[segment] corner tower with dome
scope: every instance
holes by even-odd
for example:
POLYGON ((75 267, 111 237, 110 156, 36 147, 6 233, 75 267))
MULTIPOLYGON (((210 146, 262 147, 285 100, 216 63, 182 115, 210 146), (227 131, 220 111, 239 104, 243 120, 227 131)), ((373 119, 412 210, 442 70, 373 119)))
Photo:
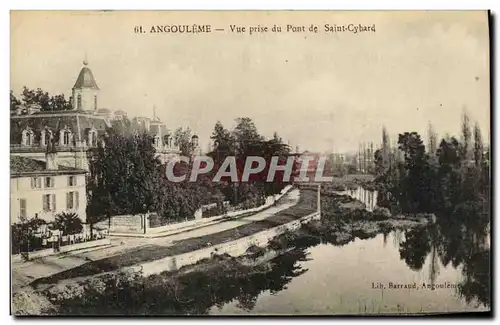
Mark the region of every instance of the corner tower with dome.
POLYGON ((84 59, 83 63, 84 67, 82 68, 74 85, 72 89, 72 107, 77 110, 90 111, 95 111, 98 109, 99 99, 99 92, 100 90, 96 82, 92 72, 88 66, 88 61, 84 59))

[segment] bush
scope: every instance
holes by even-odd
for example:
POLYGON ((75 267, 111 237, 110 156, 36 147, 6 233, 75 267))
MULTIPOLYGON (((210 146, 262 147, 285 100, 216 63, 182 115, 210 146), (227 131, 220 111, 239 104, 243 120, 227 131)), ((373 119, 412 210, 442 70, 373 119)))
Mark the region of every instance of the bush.
POLYGON ((54 225, 55 229, 59 229, 64 235, 69 235, 81 233, 83 228, 82 220, 78 216, 76 213, 69 213, 63 212, 63 213, 56 215, 54 225))
POLYGON ((246 251, 247 254, 252 256, 253 258, 257 258, 263 256, 266 251, 266 249, 255 245, 251 245, 246 251))
POLYGON ((389 210, 389 209, 382 207, 376 207, 373 212, 373 216, 374 220, 385 220, 391 217, 391 213, 389 210))
POLYGON ((217 204, 217 206, 207 209, 202 212, 202 217, 204 218, 208 218, 217 216, 224 215, 227 211, 226 207, 221 203, 219 204, 217 204))

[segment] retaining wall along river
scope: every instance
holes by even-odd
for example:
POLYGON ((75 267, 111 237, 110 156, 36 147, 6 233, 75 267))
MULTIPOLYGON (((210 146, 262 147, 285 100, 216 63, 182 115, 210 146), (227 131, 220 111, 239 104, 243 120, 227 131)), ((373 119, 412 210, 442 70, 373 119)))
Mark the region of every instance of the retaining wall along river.
POLYGON ((203 259, 210 258, 215 254, 219 255, 228 254, 234 257, 243 255, 251 246, 266 247, 269 241, 287 231, 297 230, 300 226, 313 220, 319 220, 321 215, 319 211, 317 211, 293 221, 255 234, 232 241, 212 246, 194 251, 140 264, 132 268, 142 271, 143 276, 147 276, 167 271, 175 271, 184 266, 191 265, 196 263, 203 259))

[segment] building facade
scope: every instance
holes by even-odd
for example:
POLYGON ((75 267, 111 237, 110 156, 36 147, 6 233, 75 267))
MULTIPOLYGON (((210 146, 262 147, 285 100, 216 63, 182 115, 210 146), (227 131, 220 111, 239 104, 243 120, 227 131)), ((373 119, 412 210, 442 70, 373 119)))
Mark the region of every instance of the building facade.
POLYGON ((86 221, 86 170, 64 166, 60 166, 57 161, 57 153, 47 153, 44 161, 18 156, 11 156, 10 165, 11 171, 10 186, 11 190, 10 203, 10 218, 11 224, 22 222, 22 220, 31 219, 35 216, 48 222, 54 221, 57 214, 64 212, 76 213, 80 219, 84 222, 86 221))
MULTIPOLYGON (((113 122, 125 118, 127 114, 120 110, 114 112, 109 109, 99 107, 100 99, 100 91, 93 74, 88 66, 88 62, 84 60, 84 66, 81 70, 72 89, 72 109, 65 111, 41 111, 33 106, 26 109, 17 109, 11 117, 11 130, 10 147, 11 155, 40 160, 44 161, 47 144, 52 143, 59 154, 58 159, 60 166, 89 170, 87 154, 88 150, 97 146, 100 142, 104 143, 108 130, 113 127, 113 122)), ((137 118, 137 122, 142 123, 145 131, 155 137, 155 148, 160 160, 165 161, 178 157, 180 153, 179 147, 171 139, 170 132, 159 119, 137 118), (150 120, 146 124, 144 119, 150 120)))

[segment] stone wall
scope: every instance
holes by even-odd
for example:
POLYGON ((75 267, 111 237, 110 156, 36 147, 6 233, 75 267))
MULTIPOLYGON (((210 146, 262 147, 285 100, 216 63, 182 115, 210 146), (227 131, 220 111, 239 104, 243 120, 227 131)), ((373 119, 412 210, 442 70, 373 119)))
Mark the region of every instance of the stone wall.
MULTIPOLYGON (((80 243, 62 246, 59 249, 59 251, 55 251, 53 248, 30 252, 28 255, 30 260, 58 254, 65 252, 70 252, 72 251, 86 249, 101 246, 110 245, 110 238, 105 238, 103 239, 93 240, 80 243)), ((11 255, 11 262, 21 262, 22 258, 21 254, 11 255)))
MULTIPOLYGON (((202 209, 198 210, 195 215, 195 219, 187 221, 174 223, 163 226, 152 228, 149 225, 149 221, 147 221, 147 227, 145 235, 142 223, 143 221, 143 216, 139 215, 131 215, 113 216, 111 219, 111 227, 110 231, 111 235, 124 234, 153 236, 157 234, 165 235, 169 233, 175 233, 189 228, 206 226, 218 222, 227 217, 231 217, 233 218, 247 213, 258 212, 268 208, 274 204, 274 203, 291 190, 292 186, 288 185, 277 195, 267 198, 265 204, 258 207, 244 210, 232 211, 225 214, 208 218, 202 218, 202 209)), ((97 224, 107 229, 108 221, 103 221, 97 224)))
POLYGON ((245 237, 232 241, 212 246, 194 251, 140 264, 133 268, 142 270, 143 277, 167 271, 174 271, 180 269, 181 267, 194 264, 203 259, 210 258, 215 254, 228 254, 234 257, 243 255, 251 246, 266 247, 271 239, 287 231, 294 231, 301 227, 301 224, 307 223, 311 221, 320 219, 320 212, 317 211, 294 221, 245 237))

